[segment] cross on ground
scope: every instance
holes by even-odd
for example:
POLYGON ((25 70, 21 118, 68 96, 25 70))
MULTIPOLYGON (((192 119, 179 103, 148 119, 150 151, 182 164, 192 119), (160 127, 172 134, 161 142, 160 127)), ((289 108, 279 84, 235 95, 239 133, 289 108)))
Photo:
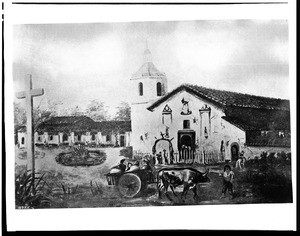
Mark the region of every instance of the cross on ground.
POLYGON ((25 82, 25 91, 19 92, 16 93, 16 98, 21 99, 25 98, 26 113, 27 125, 26 123, 27 137, 26 143, 27 149, 27 171, 30 170, 32 171, 32 176, 34 181, 35 164, 34 151, 34 146, 33 133, 34 135, 33 126, 33 97, 40 96, 44 94, 44 90, 42 89, 32 89, 32 76, 33 75, 29 74, 25 82))

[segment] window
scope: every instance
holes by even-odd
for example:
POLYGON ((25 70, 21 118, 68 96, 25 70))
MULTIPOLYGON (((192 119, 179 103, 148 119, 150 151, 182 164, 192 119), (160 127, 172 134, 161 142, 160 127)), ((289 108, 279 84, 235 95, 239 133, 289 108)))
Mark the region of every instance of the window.
POLYGON ((162 85, 159 81, 156 86, 157 94, 157 96, 162 96, 162 85))
POLYGON ((25 143, 25 139, 26 138, 22 137, 21 142, 21 144, 24 144, 25 143))
POLYGON ((51 142, 53 139, 53 135, 49 135, 51 136, 49 138, 51 142))
POLYGON ((41 136, 38 136, 38 141, 41 142, 42 140, 41 136))
POLYGON ((63 141, 68 141, 68 135, 67 134, 63 134, 63 141))
POLYGON ((92 140, 95 140, 95 134, 92 134, 92 138, 91 136, 92 140))
POLYGON ((190 120, 184 120, 183 123, 183 129, 190 129, 190 120))
POLYGON ((79 142, 80 140, 81 142, 81 136, 79 135, 77 137, 79 142))
POLYGON ((111 141, 111 136, 108 134, 106 137, 106 141, 111 141))
POLYGON ((143 96, 143 83, 140 82, 138 88, 139 86, 139 96, 143 96))
POLYGON ((278 135, 281 139, 282 138, 285 136, 284 131, 279 131, 278 135))

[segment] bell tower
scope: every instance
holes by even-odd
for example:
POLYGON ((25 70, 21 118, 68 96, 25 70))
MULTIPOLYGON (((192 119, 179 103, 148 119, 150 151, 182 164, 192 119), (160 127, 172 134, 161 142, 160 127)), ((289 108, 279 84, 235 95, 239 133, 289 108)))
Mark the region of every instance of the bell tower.
POLYGON ((151 52, 148 47, 148 43, 146 41, 146 47, 144 51, 143 58, 143 63, 137 72, 132 75, 131 80, 132 89, 133 97, 133 104, 141 104, 150 103, 158 99, 163 96, 167 93, 167 78, 165 73, 159 71, 154 65, 152 60, 152 56, 151 52))
POLYGON ((130 92, 132 97, 131 110, 132 144, 134 153, 137 152, 143 152, 150 153, 149 147, 149 143, 147 143, 151 138, 151 132, 150 122, 153 118, 153 113, 146 109, 153 103, 153 102, 164 96, 167 92, 167 79, 166 75, 158 70, 153 63, 152 56, 151 52, 148 47, 148 43, 146 41, 146 47, 143 54, 143 63, 136 73, 133 74, 130 80, 131 84, 131 90, 130 92))

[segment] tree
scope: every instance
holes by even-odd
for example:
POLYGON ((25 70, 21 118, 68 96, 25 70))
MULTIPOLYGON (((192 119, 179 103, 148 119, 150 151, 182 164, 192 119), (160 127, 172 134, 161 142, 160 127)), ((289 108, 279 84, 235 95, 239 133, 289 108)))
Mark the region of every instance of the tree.
MULTIPOLYGON (((47 108, 42 108, 41 105, 41 101, 38 106, 34 106, 33 109, 33 126, 34 132, 35 132, 38 125, 56 115, 56 104, 54 103, 48 103, 48 104, 47 108)), ((14 102, 14 123, 15 137, 15 141, 17 141, 17 137, 16 137, 18 129, 23 126, 26 126, 26 112, 24 107, 22 107, 20 103, 14 102)))
POLYGON ((96 100, 92 100, 87 106, 86 111, 86 115, 91 118, 95 121, 101 121, 108 120, 109 118, 108 112, 105 107, 104 103, 96 100))
POLYGON ((120 106, 118 106, 118 110, 115 115, 114 120, 121 121, 127 121, 131 120, 131 109, 130 105, 126 102, 121 102, 120 106))
POLYGON ((69 110, 69 115, 72 116, 82 116, 86 114, 81 110, 82 109, 78 106, 76 106, 72 108, 69 110))

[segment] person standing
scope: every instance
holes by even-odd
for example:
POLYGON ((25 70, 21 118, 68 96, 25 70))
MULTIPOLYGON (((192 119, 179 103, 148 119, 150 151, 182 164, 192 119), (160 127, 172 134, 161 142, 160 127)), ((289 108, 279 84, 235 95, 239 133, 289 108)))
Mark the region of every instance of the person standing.
POLYGON ((225 149, 224 142, 222 139, 220 149, 220 161, 223 162, 225 158, 225 149))
POLYGON ((233 199, 233 187, 234 173, 231 169, 230 165, 226 165, 224 166, 223 177, 223 181, 222 194, 221 198, 224 198, 227 191, 227 189, 230 195, 231 195, 231 199, 233 199))

